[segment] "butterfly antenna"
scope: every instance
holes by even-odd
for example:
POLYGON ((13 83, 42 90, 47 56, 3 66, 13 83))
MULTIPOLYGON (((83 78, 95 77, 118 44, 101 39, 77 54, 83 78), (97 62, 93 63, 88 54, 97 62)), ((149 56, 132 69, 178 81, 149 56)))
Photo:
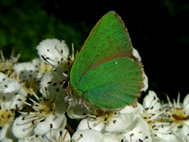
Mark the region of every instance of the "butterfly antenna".
POLYGON ((88 113, 87 116, 87 120, 88 128, 91 129, 90 125, 89 124, 89 110, 87 108, 88 113))
POLYGON ((41 54, 42 59, 46 61, 46 62, 52 66, 65 76, 69 76, 68 75, 59 70, 59 69, 52 64, 46 59, 48 58, 46 58, 42 55, 41 54))

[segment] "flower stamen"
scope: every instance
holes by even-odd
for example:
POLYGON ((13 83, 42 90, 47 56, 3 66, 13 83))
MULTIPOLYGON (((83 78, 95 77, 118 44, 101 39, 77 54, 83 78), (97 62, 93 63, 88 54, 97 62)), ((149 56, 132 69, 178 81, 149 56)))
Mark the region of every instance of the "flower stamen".
POLYGON ((174 114, 171 116, 177 120, 189 120, 189 117, 182 117, 175 114, 174 114))

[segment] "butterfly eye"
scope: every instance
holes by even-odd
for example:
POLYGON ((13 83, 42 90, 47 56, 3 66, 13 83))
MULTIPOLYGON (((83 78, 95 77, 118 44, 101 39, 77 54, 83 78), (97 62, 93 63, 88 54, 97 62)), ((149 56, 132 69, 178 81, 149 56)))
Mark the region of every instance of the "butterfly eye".
POLYGON ((64 71, 65 74, 68 74, 68 71, 64 71))
POLYGON ((62 83, 62 88, 64 89, 68 88, 69 84, 69 81, 65 80, 63 80, 62 83))

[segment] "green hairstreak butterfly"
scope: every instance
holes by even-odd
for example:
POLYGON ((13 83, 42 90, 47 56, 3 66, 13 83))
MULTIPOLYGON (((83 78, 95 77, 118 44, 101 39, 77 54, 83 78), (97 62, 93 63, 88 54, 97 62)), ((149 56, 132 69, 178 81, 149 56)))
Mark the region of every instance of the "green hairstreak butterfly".
POLYGON ((126 27, 120 16, 114 11, 110 11, 101 18, 92 30, 89 35, 76 58, 71 68, 71 71, 69 77, 69 86, 66 85, 67 89, 71 91, 72 96, 82 100, 86 101, 95 106, 103 109, 120 108, 129 105, 134 104, 134 100, 138 97, 141 91, 144 87, 144 73, 142 65, 139 58, 135 57, 133 53, 133 49, 131 41, 126 27))

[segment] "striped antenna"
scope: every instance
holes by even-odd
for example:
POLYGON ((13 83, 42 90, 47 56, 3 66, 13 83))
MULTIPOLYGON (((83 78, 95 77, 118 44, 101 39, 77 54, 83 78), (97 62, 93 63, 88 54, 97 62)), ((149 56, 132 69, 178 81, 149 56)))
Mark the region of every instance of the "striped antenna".
POLYGON ((46 59, 48 58, 46 58, 42 55, 41 54, 42 59, 46 61, 46 62, 52 66, 65 76, 69 76, 68 75, 59 70, 59 69, 52 64, 46 59))

